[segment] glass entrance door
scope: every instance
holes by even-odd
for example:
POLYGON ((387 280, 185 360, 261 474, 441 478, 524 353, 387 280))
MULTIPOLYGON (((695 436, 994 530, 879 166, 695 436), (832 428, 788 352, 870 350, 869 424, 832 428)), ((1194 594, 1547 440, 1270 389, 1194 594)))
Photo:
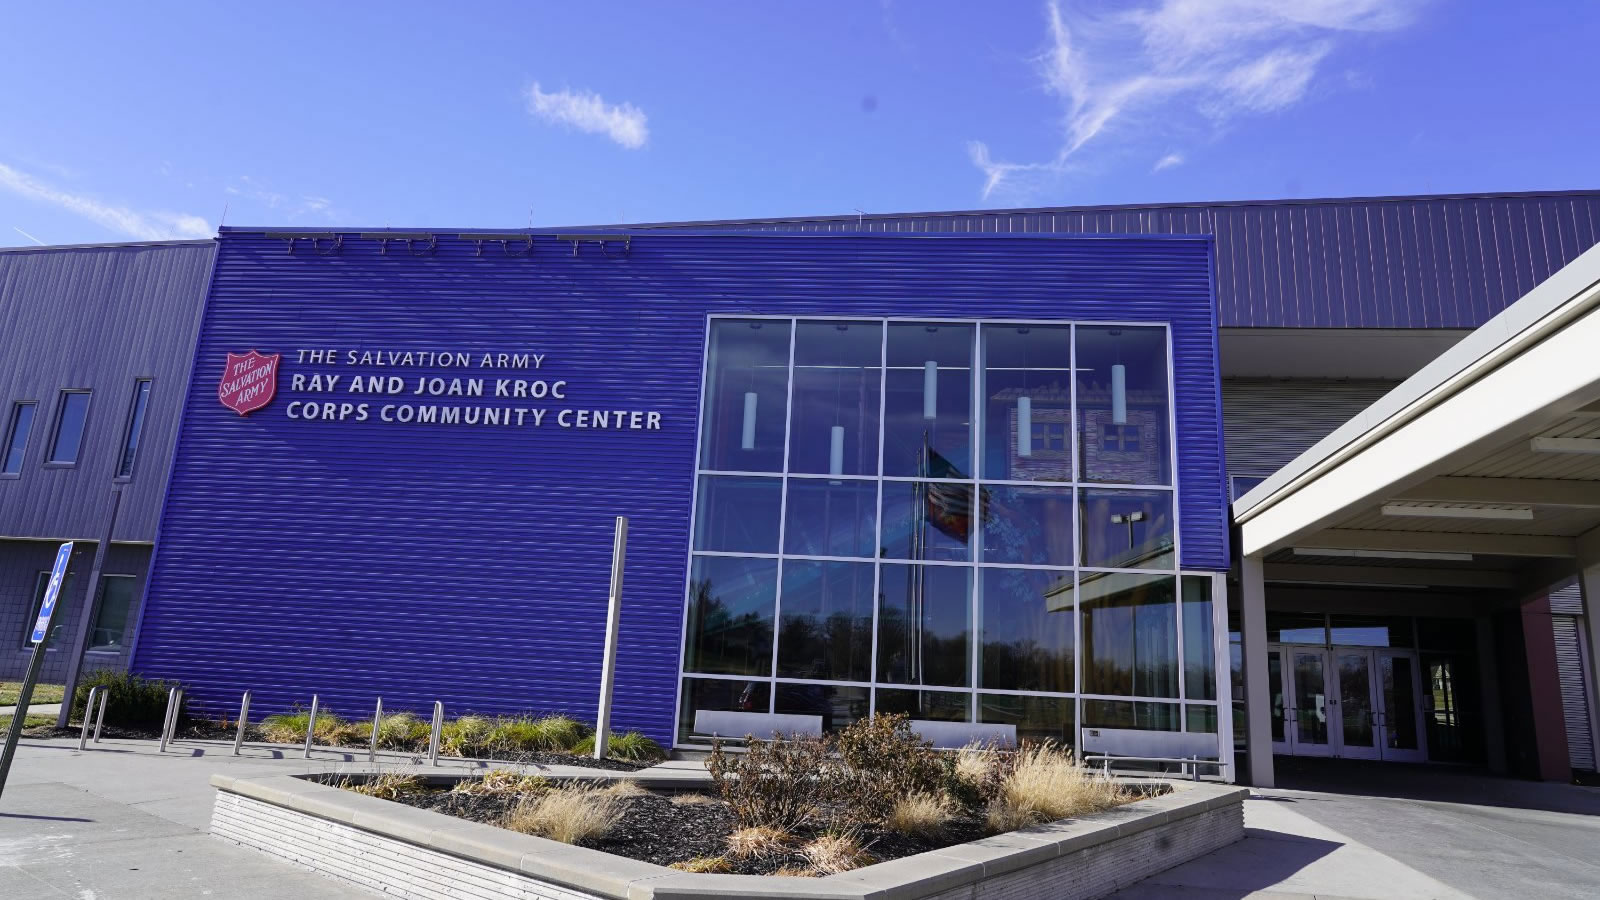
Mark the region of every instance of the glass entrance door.
POLYGON ((1426 759, 1419 665, 1415 654, 1407 651, 1377 650, 1374 654, 1377 665, 1377 694, 1381 704, 1379 742, 1383 760, 1421 762, 1426 759))
POLYGON ((1327 657, 1326 650, 1293 648, 1285 650, 1291 661, 1284 671, 1287 682, 1285 694, 1290 704, 1285 713, 1289 753, 1304 756, 1329 756, 1333 751, 1329 715, 1331 709, 1327 657))
POLYGON ((1268 652, 1268 669, 1273 691, 1273 750, 1278 754, 1418 762, 1426 760, 1426 744, 1423 734, 1420 671, 1414 651, 1358 647, 1310 648, 1271 646, 1268 652))
POLYGON ((1336 755, 1349 758, 1380 759, 1380 744, 1378 738, 1380 714, 1374 688, 1372 650, 1340 648, 1331 651, 1335 664, 1334 676, 1337 680, 1338 736, 1336 755))

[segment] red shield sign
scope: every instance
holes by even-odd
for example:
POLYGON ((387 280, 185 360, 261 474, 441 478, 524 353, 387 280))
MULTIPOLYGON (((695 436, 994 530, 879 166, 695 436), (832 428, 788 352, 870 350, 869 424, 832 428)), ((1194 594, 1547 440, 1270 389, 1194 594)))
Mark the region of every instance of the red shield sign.
POLYGON ((266 406, 275 396, 276 380, 281 354, 264 355, 252 350, 245 354, 228 353, 218 392, 221 403, 242 416, 266 406))

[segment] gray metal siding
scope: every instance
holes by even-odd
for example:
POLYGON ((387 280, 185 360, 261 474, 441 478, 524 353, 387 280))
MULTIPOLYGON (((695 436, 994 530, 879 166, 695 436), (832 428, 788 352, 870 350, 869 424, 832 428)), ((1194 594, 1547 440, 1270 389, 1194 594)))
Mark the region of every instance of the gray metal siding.
POLYGON ((213 243, 212 242, 0 252, 0 360, 0 413, 7 428, 13 402, 32 400, 38 404, 20 478, 0 478, 0 538, 22 538, 100 540, 110 504, 110 486, 121 450, 136 377, 153 379, 138 457, 119 512, 115 541, 154 541, 168 466, 177 433, 180 408, 214 247, 213 243), (78 464, 70 468, 49 468, 43 463, 56 422, 59 391, 86 387, 93 391, 78 464))
POLYGON ((1275 201, 1114 207, 1070 207, 969 212, 809 217, 629 226, 652 228, 706 227, 797 232, 953 233, 1214 234, 1216 239, 1218 301, 1221 327, 1475 328, 1600 241, 1600 191, 1564 192, 1275 201))
POLYGON ((1552 616, 1558 674, 1571 767, 1591 772, 1596 769, 1595 745, 1588 699, 1588 675, 1585 656, 1580 642, 1583 631, 1581 618, 1558 614, 1552 616))
POLYGON ((1289 380, 1234 378, 1221 381, 1227 468, 1229 475, 1262 477, 1272 474, 1392 389, 1397 382, 1374 380, 1337 380, 1307 379, 1289 380))
MULTIPOLYGON (((26 671, 32 647, 23 643, 36 617, 35 595, 39 572, 49 572, 59 544, 49 541, 0 541, 0 680, 20 680, 26 671)), ((85 607, 84 599, 96 549, 92 541, 75 545, 55 620, 66 639, 60 642, 68 649, 82 622, 85 607)), ((130 575, 136 577, 135 604, 139 602, 148 569, 151 551, 146 545, 113 545, 108 554, 102 575, 130 575)), ((53 647, 47 654, 40 678, 45 683, 61 683, 65 677, 67 649, 53 647)), ((116 653, 86 652, 83 668, 85 672, 103 668, 126 669, 129 657, 126 650, 116 653)), ((132 646, 131 630, 138 613, 137 606, 130 610, 129 629, 123 644, 132 646)))

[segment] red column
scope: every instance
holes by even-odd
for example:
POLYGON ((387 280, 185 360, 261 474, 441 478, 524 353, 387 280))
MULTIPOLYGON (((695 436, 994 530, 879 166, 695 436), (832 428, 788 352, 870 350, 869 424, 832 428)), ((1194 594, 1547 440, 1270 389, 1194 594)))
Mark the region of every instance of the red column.
POLYGON ((1524 641, 1539 777, 1547 781, 1570 781, 1571 769, 1557 667, 1552 623, 1548 597, 1541 595, 1524 603, 1521 608, 1524 641))

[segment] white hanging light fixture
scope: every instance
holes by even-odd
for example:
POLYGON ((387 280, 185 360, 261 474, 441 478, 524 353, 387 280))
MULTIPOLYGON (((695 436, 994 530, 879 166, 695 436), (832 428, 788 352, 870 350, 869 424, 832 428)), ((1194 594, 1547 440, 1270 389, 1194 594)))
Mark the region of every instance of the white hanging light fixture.
POLYGON ((744 398, 741 443, 741 449, 748 450, 754 449, 755 441, 756 416, 758 400, 758 394, 752 391, 744 392, 744 398))
POLYGON ((1119 363, 1111 366, 1112 410, 1112 424, 1123 425, 1127 423, 1127 408, 1126 375, 1125 366, 1119 363))
POLYGON ((935 420, 937 416, 937 383, 938 369, 937 362, 933 360, 925 361, 924 370, 923 418, 927 420, 935 420))
POLYGON ((1017 401, 1017 454, 1021 457, 1032 457, 1032 431, 1031 398, 1027 396, 1018 396, 1017 401))
POLYGON ((829 461, 829 475, 842 475, 844 453, 844 446, 845 428, 840 425, 833 425, 831 429, 829 461))

